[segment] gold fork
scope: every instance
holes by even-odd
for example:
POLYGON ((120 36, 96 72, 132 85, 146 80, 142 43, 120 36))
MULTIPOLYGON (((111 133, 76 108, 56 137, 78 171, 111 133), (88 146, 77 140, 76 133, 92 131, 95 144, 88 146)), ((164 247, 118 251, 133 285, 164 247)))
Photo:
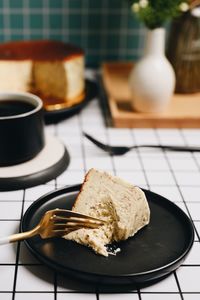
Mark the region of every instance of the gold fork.
POLYGON ((105 223, 104 221, 82 214, 74 212, 69 210, 59 209, 55 209, 53 210, 47 211, 41 219, 38 225, 29 231, 15 234, 5 237, 0 237, 0 245, 14 242, 19 241, 30 238, 36 235, 40 235, 43 239, 55 237, 61 237, 70 232, 82 228, 97 228, 105 223))

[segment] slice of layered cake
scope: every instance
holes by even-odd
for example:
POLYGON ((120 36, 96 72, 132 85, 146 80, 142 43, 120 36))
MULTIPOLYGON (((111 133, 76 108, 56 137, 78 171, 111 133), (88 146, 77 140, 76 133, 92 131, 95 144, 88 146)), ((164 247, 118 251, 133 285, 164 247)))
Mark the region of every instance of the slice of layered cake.
POLYGON ((40 96, 49 107, 54 104, 55 105, 61 103, 66 107, 81 102, 84 98, 85 83, 84 76, 84 53, 79 47, 58 41, 41 40, 37 41, 19 41, 0 44, 0 92, 31 92, 40 96))
POLYGON ((150 217, 150 210, 144 193, 141 189, 130 184, 117 177, 111 175, 105 172, 101 172, 92 168, 86 176, 80 192, 76 200, 72 210, 78 212, 107 221, 106 224, 96 229, 81 229, 67 234, 64 238, 68 239, 92 248, 97 253, 104 256, 108 256, 109 253, 107 249, 106 245, 110 244, 115 241, 125 240, 132 236, 140 229, 149 223, 150 217))

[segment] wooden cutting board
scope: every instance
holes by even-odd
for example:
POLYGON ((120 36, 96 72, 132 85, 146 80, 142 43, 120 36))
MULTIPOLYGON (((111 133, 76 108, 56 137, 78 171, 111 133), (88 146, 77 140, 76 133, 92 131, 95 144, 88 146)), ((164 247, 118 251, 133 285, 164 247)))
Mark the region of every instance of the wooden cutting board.
POLYGON ((200 93, 192 94, 175 94, 172 98, 169 105, 163 113, 141 113, 134 111, 131 99, 131 95, 128 83, 129 74, 133 66, 133 63, 121 63, 104 63, 102 67, 102 78, 106 96, 107 96, 108 103, 112 119, 113 126, 120 128, 150 128, 154 127, 165 128, 200 128, 200 93))

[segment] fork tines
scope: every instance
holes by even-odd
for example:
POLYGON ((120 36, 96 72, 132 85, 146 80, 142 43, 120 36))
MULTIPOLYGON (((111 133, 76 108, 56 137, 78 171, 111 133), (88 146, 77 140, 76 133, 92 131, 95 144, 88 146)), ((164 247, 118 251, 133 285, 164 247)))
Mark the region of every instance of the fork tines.
POLYGON ((55 225, 65 225, 66 228, 71 228, 75 227, 82 228, 97 228, 102 225, 105 224, 105 221, 100 220, 96 218, 91 217, 83 214, 77 213, 69 210, 59 209, 55 209, 53 213, 51 219, 54 221, 55 225))

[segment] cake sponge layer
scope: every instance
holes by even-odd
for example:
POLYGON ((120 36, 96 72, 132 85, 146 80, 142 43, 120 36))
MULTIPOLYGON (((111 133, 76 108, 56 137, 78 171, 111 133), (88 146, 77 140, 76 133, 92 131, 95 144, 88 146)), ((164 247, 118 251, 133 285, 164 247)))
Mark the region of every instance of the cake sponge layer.
POLYGON ((149 223, 150 217, 150 210, 144 193, 141 189, 130 184, 117 177, 111 175, 105 172, 101 172, 92 168, 86 176, 80 192, 75 202, 73 209, 74 211, 83 213, 106 221, 106 224, 96 229, 82 229, 72 232, 65 236, 66 239, 71 240, 90 247, 97 253, 106 256, 109 254, 107 250, 106 245, 116 241, 125 240, 132 236, 140 229, 149 223))

